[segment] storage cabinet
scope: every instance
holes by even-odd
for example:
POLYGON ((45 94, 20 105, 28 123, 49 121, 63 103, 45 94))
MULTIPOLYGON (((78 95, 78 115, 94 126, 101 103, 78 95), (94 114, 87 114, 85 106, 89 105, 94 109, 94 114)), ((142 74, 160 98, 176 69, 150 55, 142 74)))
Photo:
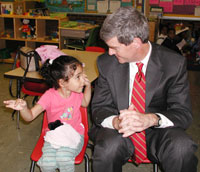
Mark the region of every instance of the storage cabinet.
POLYGON ((21 41, 25 43, 23 44, 32 48, 36 48, 38 43, 41 44, 52 44, 56 45, 60 48, 60 39, 59 28, 61 20, 66 20, 63 18, 52 18, 48 16, 42 16, 38 17, 19 15, 0 15, 0 49, 5 48, 7 40, 17 41, 21 41), (30 21, 30 25, 34 28, 35 36, 31 38, 22 38, 22 32, 20 29, 22 25, 22 20, 24 19, 29 19, 30 21), (55 39, 55 34, 57 34, 57 36, 55 39), (54 34, 54 37, 51 36, 54 34))

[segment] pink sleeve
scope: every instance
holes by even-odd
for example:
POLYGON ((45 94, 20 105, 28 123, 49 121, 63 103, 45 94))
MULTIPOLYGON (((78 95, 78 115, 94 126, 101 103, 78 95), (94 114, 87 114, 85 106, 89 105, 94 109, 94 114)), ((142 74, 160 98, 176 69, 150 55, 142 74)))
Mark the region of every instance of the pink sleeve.
POLYGON ((51 97, 50 99, 51 95, 49 90, 47 90, 41 97, 37 103, 38 104, 42 106, 44 108, 42 109, 46 109, 45 110, 49 108, 51 97))

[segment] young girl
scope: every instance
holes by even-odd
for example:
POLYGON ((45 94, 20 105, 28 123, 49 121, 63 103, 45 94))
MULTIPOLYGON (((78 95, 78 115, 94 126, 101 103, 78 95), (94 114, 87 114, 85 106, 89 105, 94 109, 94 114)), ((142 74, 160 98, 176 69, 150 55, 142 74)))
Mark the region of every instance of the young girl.
POLYGON ((83 73, 83 69, 82 65, 78 60, 73 57, 69 56, 61 56, 53 60, 47 60, 44 64, 41 69, 41 74, 46 80, 52 88, 51 88, 45 92, 35 106, 30 109, 27 106, 27 102, 21 99, 4 101, 6 107, 14 109, 19 110, 21 115, 25 121, 31 121, 34 119, 46 109, 47 114, 48 124, 49 129, 46 134, 44 138, 45 142, 43 148, 42 147, 43 154, 38 163, 40 167, 42 172, 49 172, 54 171, 58 168, 62 172, 74 172, 74 161, 75 157, 79 154, 82 148, 83 144, 84 127, 81 122, 80 106, 87 107, 90 101, 91 97, 91 86, 87 76, 83 73))

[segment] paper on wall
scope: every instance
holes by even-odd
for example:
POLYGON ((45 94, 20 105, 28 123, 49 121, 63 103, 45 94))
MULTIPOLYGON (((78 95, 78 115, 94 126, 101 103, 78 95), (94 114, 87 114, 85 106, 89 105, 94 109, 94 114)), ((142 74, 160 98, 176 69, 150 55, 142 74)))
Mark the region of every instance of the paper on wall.
POLYGON ((120 9, 121 3, 121 1, 110 1, 110 12, 114 13, 112 12, 115 12, 119 7, 120 9))
POLYGON ((108 9, 108 1, 97 1, 97 9, 98 13, 107 13, 108 9))

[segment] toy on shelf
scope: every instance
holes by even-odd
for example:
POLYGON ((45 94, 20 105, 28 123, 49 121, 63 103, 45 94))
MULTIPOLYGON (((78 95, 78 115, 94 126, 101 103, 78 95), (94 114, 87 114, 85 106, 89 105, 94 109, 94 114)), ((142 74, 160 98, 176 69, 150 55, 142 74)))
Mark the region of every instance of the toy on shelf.
POLYGON ((6 29, 6 30, 0 33, 0 37, 9 38, 14 38, 14 31, 11 29, 6 29))
POLYGON ((29 26, 30 20, 28 19, 23 19, 23 25, 18 29, 22 31, 22 38, 26 38, 31 39, 32 38, 31 34, 31 30, 34 31, 34 29, 30 24, 29 26))
POLYGON ((18 3, 15 7, 14 14, 19 15, 23 15, 24 11, 23 8, 23 4, 21 2, 19 5, 18 3))
POLYGON ((1 4, 1 14, 13 14, 13 3, 11 2, 1 2, 0 6, 1 4))

